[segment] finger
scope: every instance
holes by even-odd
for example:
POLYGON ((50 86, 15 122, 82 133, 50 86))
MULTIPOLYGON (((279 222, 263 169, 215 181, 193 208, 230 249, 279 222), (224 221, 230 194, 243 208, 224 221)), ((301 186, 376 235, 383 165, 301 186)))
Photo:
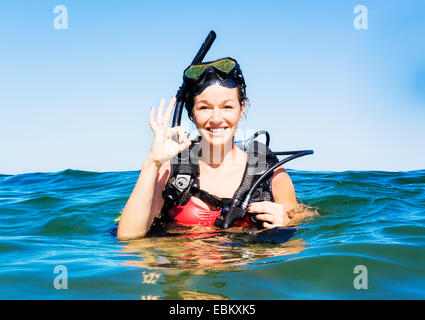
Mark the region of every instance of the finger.
POLYGON ((191 145, 192 143, 193 142, 189 139, 190 133, 185 132, 184 137, 183 135, 184 139, 184 143, 191 145))
POLYGON ((176 98, 174 95, 171 99, 167 108, 167 110, 164 117, 164 123, 168 126, 169 126, 174 109, 176 102, 176 98))
POLYGON ((271 224, 267 222, 264 222, 263 224, 264 228, 270 229, 275 227, 274 224, 271 224))
POLYGON ((173 127, 168 129, 166 134, 166 138, 170 138, 176 135, 180 135, 183 131, 181 126, 175 126, 177 127, 173 127))
POLYGON ((189 134, 185 132, 181 126, 177 127, 178 138, 178 142, 180 145, 180 151, 181 151, 187 148, 191 145, 191 141, 188 138, 189 134))
POLYGON ((185 135, 182 127, 179 126, 178 129, 178 143, 181 144, 183 143, 184 139, 184 135, 185 135))
POLYGON ((266 205, 265 205, 263 201, 261 202, 254 202, 249 204, 248 208, 248 212, 257 213, 263 213, 267 211, 266 205))
POLYGON ((256 216, 255 214, 255 219, 261 221, 265 222, 269 222, 273 223, 273 216, 268 214, 257 214, 256 216))
POLYGON ((165 99, 162 98, 160 101, 159 108, 158 107, 157 123, 160 125, 164 124, 163 123, 163 116, 165 104, 165 99))
POLYGON ((183 143, 179 145, 179 149, 178 147, 179 152, 181 152, 186 149, 190 147, 191 143, 190 141, 188 142, 184 141, 183 143))
POLYGON ((177 126, 177 127, 170 128, 167 130, 166 137, 168 139, 174 136, 176 136, 178 137, 177 141, 175 140, 179 145, 182 145, 183 149, 181 150, 183 150, 190 146, 192 142, 188 139, 189 134, 183 131, 183 129, 181 126, 177 126))
POLYGON ((267 212, 269 213, 283 210, 283 206, 281 204, 269 201, 261 201, 257 202, 253 202, 249 204, 248 209, 249 212, 257 212, 261 213, 262 212, 267 212))
POLYGON ((153 107, 151 107, 150 111, 149 124, 152 130, 155 132, 156 128, 157 130, 157 125, 155 121, 155 108, 153 107))

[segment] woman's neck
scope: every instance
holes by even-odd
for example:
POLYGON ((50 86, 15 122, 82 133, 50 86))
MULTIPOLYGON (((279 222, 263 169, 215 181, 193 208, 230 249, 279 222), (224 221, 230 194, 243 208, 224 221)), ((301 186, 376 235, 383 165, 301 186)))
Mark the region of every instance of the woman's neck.
POLYGON ((246 160, 241 157, 241 153, 238 151, 238 147, 233 143, 233 139, 229 143, 221 145, 213 145, 208 143, 202 144, 201 142, 201 147, 202 153, 200 159, 202 161, 212 168, 218 168, 222 166, 231 166, 246 160))

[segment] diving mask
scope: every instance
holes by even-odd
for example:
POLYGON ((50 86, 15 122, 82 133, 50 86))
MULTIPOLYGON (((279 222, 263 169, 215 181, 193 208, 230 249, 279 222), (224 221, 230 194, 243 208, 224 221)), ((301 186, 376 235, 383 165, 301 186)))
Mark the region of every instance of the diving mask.
POLYGON ((236 60, 229 57, 213 61, 191 65, 185 69, 183 77, 184 81, 195 96, 200 94, 207 87, 216 84, 229 88, 236 88, 239 84, 245 94, 246 85, 240 67, 236 60))

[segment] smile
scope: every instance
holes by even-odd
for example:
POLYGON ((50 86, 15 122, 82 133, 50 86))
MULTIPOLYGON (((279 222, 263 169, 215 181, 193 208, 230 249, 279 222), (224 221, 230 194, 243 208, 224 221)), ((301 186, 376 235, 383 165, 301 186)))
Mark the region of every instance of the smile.
POLYGON ((224 134, 224 132, 228 129, 226 128, 207 128, 208 132, 209 131, 211 135, 215 136, 219 136, 224 134))

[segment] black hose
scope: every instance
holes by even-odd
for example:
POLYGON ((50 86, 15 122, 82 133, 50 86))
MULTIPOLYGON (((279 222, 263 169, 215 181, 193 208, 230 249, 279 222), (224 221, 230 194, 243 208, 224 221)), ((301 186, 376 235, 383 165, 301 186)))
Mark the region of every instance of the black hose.
POLYGON ((245 142, 245 145, 247 145, 249 144, 259 136, 259 135, 264 134, 266 137, 266 146, 269 147, 270 139, 270 134, 265 130, 259 130, 251 137, 245 142))
POLYGON ((215 225, 220 227, 226 229, 232 225, 234 221, 239 220, 243 220, 246 214, 248 205, 251 198, 252 193, 256 190, 260 183, 269 178, 273 173, 276 168, 285 163, 299 157, 310 154, 313 154, 313 150, 303 150, 297 151, 276 152, 275 154, 288 154, 289 152, 293 154, 278 162, 271 167, 264 173, 262 174, 249 190, 242 202, 238 199, 234 198, 232 205, 226 211, 227 214, 225 215, 224 219, 217 219, 215 225))
POLYGON ((312 154, 315 152, 312 150, 302 150, 300 151, 292 151, 278 152, 274 152, 275 156, 277 154, 281 155, 283 154, 287 155, 288 154, 292 154, 292 155, 280 161, 268 169, 254 184, 246 196, 245 199, 241 205, 243 209, 246 209, 249 203, 252 194, 256 189, 259 185, 261 183, 272 175, 275 169, 283 164, 292 160, 306 155, 312 154))

